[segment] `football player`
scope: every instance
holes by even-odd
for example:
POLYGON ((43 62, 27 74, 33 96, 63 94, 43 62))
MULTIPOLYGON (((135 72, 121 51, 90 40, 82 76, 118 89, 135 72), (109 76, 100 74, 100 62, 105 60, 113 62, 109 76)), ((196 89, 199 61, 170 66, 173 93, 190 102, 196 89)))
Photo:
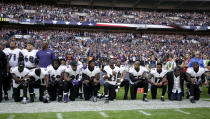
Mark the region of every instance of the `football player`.
POLYGON ((44 68, 34 68, 36 69, 32 69, 28 75, 30 76, 29 87, 30 101, 33 102, 34 102, 34 88, 39 88, 39 100, 42 101, 43 101, 44 91, 48 90, 46 88, 46 79, 48 79, 48 73, 46 69, 44 68))
POLYGON ((22 52, 24 59, 25 67, 29 69, 30 70, 35 68, 37 66, 35 64, 36 54, 38 51, 39 50, 34 50, 33 48, 33 44, 30 42, 28 42, 27 47, 27 49, 22 50, 22 52))
POLYGON ((148 83, 146 79, 146 75, 147 69, 145 67, 141 66, 140 67, 140 63, 141 62, 137 61, 133 64, 135 65, 131 68, 130 68, 129 72, 130 82, 130 89, 131 99, 134 100, 136 99, 136 95, 138 87, 139 88, 144 88, 144 90, 143 101, 147 102, 148 101, 147 98, 148 87, 148 83))
POLYGON ((167 80, 166 76, 167 72, 167 70, 165 70, 162 68, 162 64, 161 63, 157 63, 156 68, 151 69, 151 71, 149 75, 147 80, 152 84, 151 91, 152 99, 156 99, 157 92, 157 88, 162 88, 162 90, 161 101, 165 101, 164 96, 166 92, 167 88, 167 87, 165 83, 167 80), (154 81, 151 80, 152 76, 154 79, 154 81))
MULTIPOLYGON (((20 49, 16 48, 16 43, 13 41, 11 41, 10 44, 10 48, 5 48, 3 51, 7 56, 9 67, 10 68, 13 68, 18 66, 18 62, 23 60, 23 57, 20 49)), ((11 79, 11 75, 9 75, 7 77, 8 82, 7 80, 7 83, 9 83, 4 85, 7 85, 8 89, 7 90, 9 90, 11 79)), ((6 90, 5 92, 5 100, 8 100, 8 94, 6 90)), ((8 69, 10 70, 12 69, 8 69)), ((11 72, 9 73, 11 74, 11 72)))
POLYGON ((100 89, 100 71, 101 73, 100 69, 95 66, 95 60, 93 59, 88 62, 88 67, 82 71, 82 80, 83 84, 84 96, 85 100, 89 100, 92 96, 93 97, 92 100, 94 102, 98 101, 97 100, 97 94, 100 89))
POLYGON ((124 85, 125 89, 124 96, 124 100, 127 100, 128 98, 127 94, 128 95, 129 86, 129 82, 126 78, 126 73, 128 72, 128 68, 122 65, 121 66, 121 61, 122 60, 118 59, 116 64, 116 68, 117 66, 119 68, 118 77, 119 80, 117 80, 117 84, 118 88, 117 90, 121 87, 123 87, 124 85))
POLYGON ((65 72, 63 68, 59 65, 62 65, 60 64, 60 60, 59 59, 55 59, 52 61, 52 65, 50 65, 47 67, 47 71, 49 75, 50 79, 49 80, 49 84, 47 84, 48 80, 46 83, 46 86, 49 87, 48 89, 50 97, 51 102, 52 101, 56 100, 57 95, 58 93, 58 102, 62 102, 63 94, 63 80, 62 73, 65 72))
POLYGON ((70 65, 65 71, 64 78, 65 82, 64 80, 64 102, 67 103, 68 101, 68 93, 70 88, 70 100, 73 101, 74 101, 77 96, 78 98, 79 88, 80 87, 82 86, 82 80, 81 82, 82 74, 82 70, 79 66, 77 62, 73 60, 71 63, 71 67, 70 65))
POLYGON ((200 90, 199 86, 203 84, 202 83, 206 82, 205 81, 205 69, 199 66, 198 62, 194 62, 193 65, 193 67, 189 67, 186 72, 187 72, 187 73, 191 78, 192 82, 190 86, 190 99, 191 103, 195 103, 195 100, 199 100, 200 96, 200 90))
POLYGON ((117 87, 117 78, 121 76, 119 67, 117 67, 114 65, 114 61, 115 60, 111 59, 110 58, 109 65, 105 66, 104 69, 105 73, 104 71, 104 94, 106 99, 105 103, 108 103, 110 99, 110 101, 111 101, 115 99, 116 94, 115 90, 117 87))
POLYGON ((27 102, 27 91, 28 83, 29 75, 28 77, 29 71, 27 68, 23 68, 26 66, 24 66, 24 62, 20 61, 22 62, 19 62, 18 66, 11 69, 11 73, 13 81, 13 97, 16 103, 17 102, 18 102, 22 100, 22 101, 25 105, 27 102), (23 89, 23 98, 20 97, 20 89, 23 89))

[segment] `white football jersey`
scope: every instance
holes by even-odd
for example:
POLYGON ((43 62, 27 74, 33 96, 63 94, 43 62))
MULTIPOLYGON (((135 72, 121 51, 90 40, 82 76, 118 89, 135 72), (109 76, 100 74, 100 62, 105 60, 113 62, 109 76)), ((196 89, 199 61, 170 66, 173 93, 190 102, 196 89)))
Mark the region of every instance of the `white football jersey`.
MULTIPOLYGON (((19 72, 18 67, 14 67, 10 69, 12 71, 10 71, 13 75, 14 73, 16 77, 19 78, 23 78, 27 75, 29 74, 30 70, 26 69, 28 68, 23 68, 25 69, 21 72, 19 72)), ((14 81, 16 80, 13 80, 13 87, 16 88, 21 84, 18 84, 14 81)))
POLYGON ((200 66, 198 72, 195 72, 193 68, 194 67, 189 67, 191 68, 188 68, 186 72, 189 74, 190 74, 191 78, 196 78, 197 79, 196 82, 199 82, 201 79, 201 75, 205 73, 205 69, 201 67, 200 66))
POLYGON ((78 70, 74 71, 71 66, 68 66, 65 71, 65 72, 69 74, 69 77, 74 76, 75 76, 76 79, 74 80, 81 80, 82 76, 81 78, 82 74, 81 76, 82 72, 82 71, 80 67, 78 66, 77 65, 77 69, 78 70))
MULTIPOLYGON (((140 70, 137 72, 134 67, 130 68, 129 73, 134 74, 132 75, 136 77, 141 76, 148 71, 145 67, 141 66, 140 65, 140 70)), ((133 84, 135 83, 130 80, 130 83, 133 84)))
POLYGON ((128 71, 126 67, 122 65, 119 66, 121 67, 115 66, 119 68, 119 72, 122 74, 124 71, 128 71))
POLYGON ((24 59, 25 67, 29 67, 30 68, 35 67, 35 63, 36 53, 39 51, 37 50, 33 50, 29 52, 28 50, 24 49, 23 51, 22 49, 22 53, 24 57, 24 59))
POLYGON ((21 50, 16 48, 16 49, 13 50, 9 49, 6 50, 5 53, 8 57, 9 62, 9 66, 11 67, 15 67, 18 66, 19 54, 20 52, 21 54, 21 50))
POLYGON ((38 76, 35 74, 35 70, 38 68, 31 70, 31 72, 27 75, 34 77, 35 79, 35 81, 40 80, 41 81, 41 85, 46 85, 45 78, 46 75, 48 75, 47 69, 45 68, 39 68, 41 69, 41 73, 40 76, 38 76))
POLYGON ((165 75, 166 75, 168 71, 164 69, 163 68, 161 73, 159 73, 157 72, 157 68, 153 68, 151 69, 151 73, 154 77, 155 81, 155 83, 160 83, 165 75))
POLYGON ((107 82, 113 85, 115 85, 117 81, 117 74, 116 76, 113 76, 113 72, 112 74, 113 71, 117 73, 118 74, 120 72, 120 68, 115 66, 114 69, 110 69, 112 68, 108 65, 104 67, 104 71, 106 72, 108 77, 112 76, 111 80, 107 80, 104 82, 107 82))
POLYGON ((4 48, 3 52, 7 55, 9 50, 11 49, 9 48, 4 48))
POLYGON ((65 72, 65 71, 67 68, 67 66, 65 65, 60 65, 61 69, 65 72))
POLYGON ((47 67, 47 71, 50 76, 50 80, 58 80, 56 79, 61 78, 62 73, 66 70, 63 70, 63 69, 60 65, 57 70, 54 69, 52 65, 51 65, 47 67))
POLYGON ((92 77, 101 72, 100 69, 101 68, 94 67, 94 70, 92 71, 89 70, 88 67, 87 68, 82 70, 82 73, 86 74, 87 76, 92 77))

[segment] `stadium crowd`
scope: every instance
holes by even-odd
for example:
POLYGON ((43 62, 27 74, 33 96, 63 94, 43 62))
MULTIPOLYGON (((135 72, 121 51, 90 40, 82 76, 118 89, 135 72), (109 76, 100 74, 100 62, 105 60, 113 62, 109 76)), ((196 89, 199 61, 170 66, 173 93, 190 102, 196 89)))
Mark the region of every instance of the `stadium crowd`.
MULTIPOLYGON (((57 57, 61 57, 67 59, 68 54, 73 58, 80 57, 78 58, 83 59, 89 57, 97 57, 97 59, 102 60, 110 56, 116 59, 120 59, 124 61, 128 60, 128 61, 132 62, 137 60, 146 61, 153 55, 162 62, 166 63, 168 58, 170 54, 173 54, 175 59, 179 62, 179 60, 183 60, 186 53, 193 55, 193 52, 200 51, 204 55, 209 56, 210 52, 209 48, 210 48, 209 42, 210 38, 207 36, 185 35, 170 35, 148 34, 119 33, 94 32, 69 31, 56 31, 47 30, 43 31, 29 31, 28 34, 30 35, 36 49, 41 49, 41 45, 43 40, 45 40, 49 43, 49 47, 54 51, 57 57)), ((2 35, 1 36, 3 44, 6 44, 7 40, 4 39, 9 38, 15 34, 21 34, 21 31, 17 30, 1 30, 2 35)), ((26 40, 20 39, 17 45, 20 49, 26 48, 26 40)))
MULTIPOLYGON (((155 99, 157 92, 157 88, 162 88, 162 92, 161 101, 164 101, 164 96, 166 92, 166 78, 168 81, 168 95, 170 100, 182 100, 183 88, 183 83, 185 79, 188 83, 187 88, 188 87, 190 94, 190 101, 193 103, 200 98, 201 84, 205 82, 205 72, 209 73, 209 40, 209 36, 183 35, 138 34, 132 33, 117 33, 97 32, 75 31, 68 31, 46 30, 42 31, 30 30, 25 33, 20 30, 5 29, 1 31, 0 41, 2 53, 1 58, 1 67, 4 69, 3 73, 7 72, 4 76, 8 76, 8 69, 5 68, 4 57, 4 52, 8 58, 10 69, 9 73, 13 80, 13 97, 17 102, 23 100, 26 104, 27 90, 26 84, 27 86, 28 84, 31 101, 33 102, 33 88, 36 88, 35 84, 40 80, 38 86, 40 89, 40 96, 45 96, 45 98, 40 97, 40 101, 46 102, 46 95, 49 100, 56 100, 56 94, 58 97, 58 101, 61 102, 64 93, 64 102, 68 102, 68 93, 70 89, 70 98, 73 102, 81 90, 83 90, 85 100, 89 100, 93 95, 93 102, 97 101, 96 96, 100 98, 98 91, 100 88, 99 81, 104 80, 104 94, 106 101, 115 99, 117 90, 121 86, 125 86, 125 92, 124 99, 128 99, 128 90, 130 86, 131 99, 136 99, 136 91, 138 87, 144 88, 144 92, 143 101, 147 101, 147 94, 149 83, 152 84, 151 88, 152 98, 155 99), (173 75, 172 71, 176 77, 180 77, 181 84, 177 87, 177 81, 175 86, 170 80, 173 75), (22 99, 18 93, 23 87, 24 99, 22 99), (20 37, 16 37, 16 35, 30 35, 25 39, 20 37), (26 80, 30 79, 29 84, 22 83, 22 79, 26 80), (182 68, 187 74, 180 73, 180 68, 182 68), (139 66, 141 69, 139 74, 134 73, 139 70, 139 66), (194 70, 198 71, 194 77, 194 70), (66 67, 65 63, 70 65, 66 67), (197 78, 196 82, 193 77, 197 78), (22 78, 18 78, 20 74, 22 78), (40 75, 40 79, 36 77, 40 75), (189 79, 190 75, 193 79, 189 79), (27 64, 29 60, 31 63, 27 64)), ((4 88, 5 100, 8 100, 7 90, 4 88)), ((6 82, 10 80, 2 80, 6 82)), ((208 93, 210 94, 210 89, 208 93)))
POLYGON ((46 20, 59 20, 77 22, 93 22, 110 23, 114 23, 137 24, 151 24, 170 25, 175 24, 184 25, 188 25, 192 26, 201 25, 208 26, 210 23, 209 24, 210 18, 210 14, 207 12, 194 11, 186 12, 165 11, 145 10, 134 9, 130 10, 126 9, 122 10, 122 9, 96 8, 98 9, 92 8, 70 7, 64 8, 66 7, 49 6, 45 5, 13 4, 6 4, 0 3, 0 13, 1 17, 12 18, 19 18, 36 19, 41 21, 46 20))

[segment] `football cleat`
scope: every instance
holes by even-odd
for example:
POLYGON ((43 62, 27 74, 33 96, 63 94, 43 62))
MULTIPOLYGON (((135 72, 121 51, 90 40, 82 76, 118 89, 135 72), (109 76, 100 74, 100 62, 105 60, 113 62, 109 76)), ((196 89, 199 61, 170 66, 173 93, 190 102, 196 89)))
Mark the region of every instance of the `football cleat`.
POLYGON ((67 103, 68 101, 68 94, 65 94, 64 97, 64 103, 67 103))
POLYGON ((50 102, 50 98, 47 90, 45 90, 44 95, 42 99, 43 103, 49 103, 50 102))
POLYGON ((93 102, 97 102, 97 99, 94 95, 92 99, 93 102))
POLYGON ((27 101, 25 96, 22 101, 22 104, 27 104, 27 101))
POLYGON ((164 97, 161 97, 161 101, 164 102, 165 101, 164 97))

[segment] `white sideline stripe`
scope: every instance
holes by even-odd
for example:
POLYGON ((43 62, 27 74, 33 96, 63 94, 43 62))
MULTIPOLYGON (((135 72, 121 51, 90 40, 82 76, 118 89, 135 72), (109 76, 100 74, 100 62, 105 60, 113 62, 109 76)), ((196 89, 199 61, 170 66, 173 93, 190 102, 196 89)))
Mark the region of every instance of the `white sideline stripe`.
POLYGON ((63 119, 62 113, 56 113, 56 115, 57 119, 63 119))
POLYGON ((139 110, 139 112, 145 115, 150 116, 151 114, 146 112, 142 110, 139 110))
POLYGON ((182 109, 175 109, 175 111, 180 112, 184 114, 188 114, 186 115, 192 114, 190 112, 186 112, 181 110, 182 109))
POLYGON ((15 115, 11 115, 6 119, 14 119, 15 117, 15 115))
POLYGON ((110 117, 104 112, 99 112, 101 116, 102 115, 104 117, 110 117))

